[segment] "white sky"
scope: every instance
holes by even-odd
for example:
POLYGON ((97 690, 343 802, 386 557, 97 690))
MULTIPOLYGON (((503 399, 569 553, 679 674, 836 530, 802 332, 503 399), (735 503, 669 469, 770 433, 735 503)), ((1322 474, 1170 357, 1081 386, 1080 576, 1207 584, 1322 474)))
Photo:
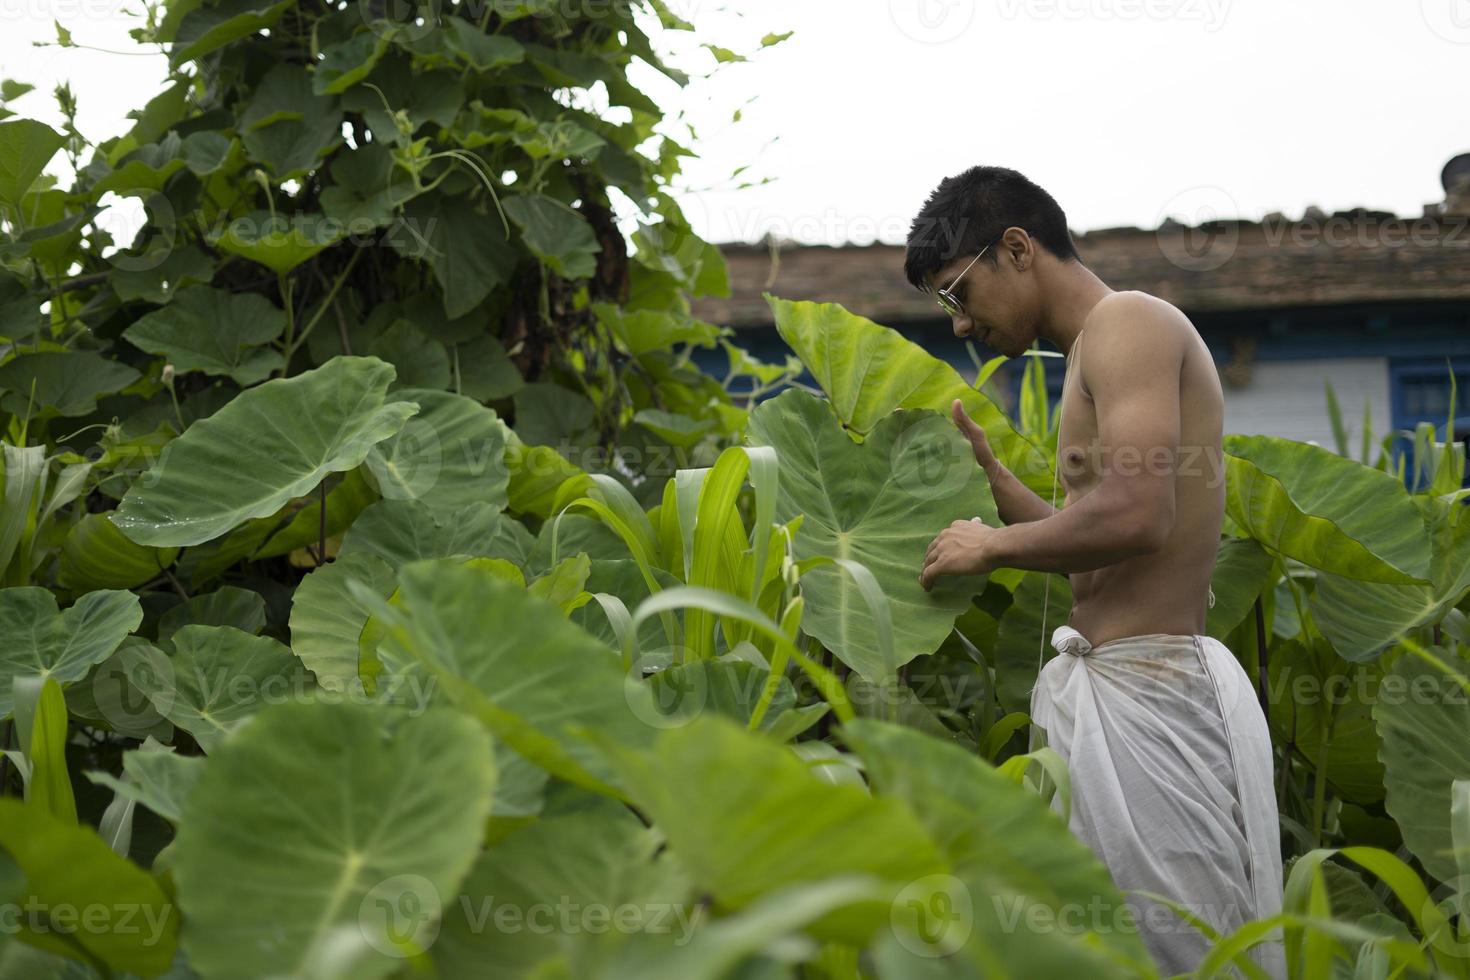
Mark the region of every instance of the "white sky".
MULTIPOLYGON (((1050 190, 1064 206, 1075 231, 1120 225, 1152 226, 1169 212, 1192 221, 1221 214, 1257 218, 1273 210, 1296 216, 1310 203, 1331 210, 1363 205, 1416 217, 1424 204, 1442 198, 1437 175, 1450 156, 1470 148, 1463 79, 1470 64, 1470 0, 738 0, 667 0, 701 30, 697 38, 747 53, 768 33, 796 32, 790 40, 683 90, 644 74, 635 78, 661 105, 684 111, 698 134, 683 202, 697 230, 716 241, 754 240, 768 229, 802 241, 902 241, 913 214, 939 179, 981 162, 1015 167, 1050 190), (767 178, 773 182, 733 192, 733 183, 767 178), (751 168, 732 183, 728 174, 743 164, 751 168)), ((0 75, 35 83, 38 90, 13 105, 19 113, 56 123, 51 87, 69 78, 80 102, 82 132, 97 141, 126 129, 125 113, 160 91, 163 59, 32 47, 31 41, 54 39, 53 19, 69 27, 77 43, 128 51, 137 0, 1 0, 0 75)), ((694 57, 680 63, 706 69, 710 59, 694 57)))

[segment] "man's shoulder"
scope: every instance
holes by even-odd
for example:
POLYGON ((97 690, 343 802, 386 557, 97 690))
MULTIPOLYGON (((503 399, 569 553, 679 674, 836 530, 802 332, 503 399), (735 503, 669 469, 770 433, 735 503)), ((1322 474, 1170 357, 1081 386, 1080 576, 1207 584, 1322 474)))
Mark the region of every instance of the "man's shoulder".
POLYGON ((1099 326, 1110 330, 1117 324, 1149 325, 1156 329, 1160 327, 1193 331, 1192 325, 1184 313, 1172 304, 1154 295, 1139 290, 1124 290, 1111 293, 1098 302, 1088 316, 1084 327, 1099 326))

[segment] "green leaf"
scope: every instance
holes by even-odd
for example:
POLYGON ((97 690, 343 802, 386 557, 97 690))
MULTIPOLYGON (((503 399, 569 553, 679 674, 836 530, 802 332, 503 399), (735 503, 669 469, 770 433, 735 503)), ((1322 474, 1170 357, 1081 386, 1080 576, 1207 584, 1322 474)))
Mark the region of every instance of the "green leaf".
POLYGON ((561 202, 543 195, 536 194, 508 197, 503 204, 506 213, 521 231, 523 240, 532 253, 556 273, 566 279, 583 279, 592 277, 597 267, 596 254, 601 251, 593 228, 580 214, 561 202))
POLYGON ((152 876, 112 851, 91 828, 68 825, 37 808, 9 798, 0 799, 0 845, 25 875, 24 897, 15 902, 21 908, 103 910, 101 919, 94 917, 81 929, 75 917, 65 921, 43 915, 37 925, 26 914, 13 922, 21 941, 84 963, 101 963, 113 970, 134 972, 146 976, 157 976, 169 968, 176 951, 178 920, 172 903, 152 876))
POLYGON ((206 176, 215 172, 225 165, 238 144, 231 137, 219 132, 201 131, 191 133, 182 140, 182 149, 185 163, 196 176, 206 176))
POLYGON ((160 549, 138 545, 124 535, 108 518, 112 512, 87 514, 70 529, 63 540, 58 572, 58 583, 77 593, 101 589, 126 589, 141 585, 155 578, 177 558, 178 548, 160 549))
POLYGON ((452 318, 464 315, 475 309, 490 293, 510 280, 516 256, 498 216, 479 212, 462 200, 439 194, 429 198, 419 198, 404 208, 404 216, 385 234, 386 241, 403 255, 427 262, 440 285, 445 313, 452 318))
POLYGON ((477 503, 487 503, 498 510, 506 506, 508 473, 504 463, 505 427, 494 411, 469 398, 442 391, 408 388, 393 392, 390 400, 417 403, 420 411, 397 433, 373 447, 365 462, 377 491, 386 500, 420 500, 432 508, 457 512, 477 503))
POLYGON ((521 63, 524 59, 524 47, 513 38, 496 34, 487 34, 462 18, 452 16, 446 19, 448 30, 446 41, 450 49, 464 57, 479 72, 490 72, 507 66, 521 63))
POLYGON ((315 169, 322 157, 341 142, 342 116, 336 99, 314 93, 311 77, 304 68, 290 64, 277 64, 261 81, 240 119, 241 140, 251 158, 267 166, 278 181, 315 169))
POLYGON ((145 644, 133 644, 121 652, 129 679, 167 720, 190 733, 206 752, 213 752, 237 726, 269 703, 305 694, 306 678, 302 665, 285 646, 270 637, 254 636, 229 626, 188 625, 179 629, 173 638, 175 653, 168 658, 145 644))
POLYGON ((173 650, 173 636, 179 630, 188 625, 213 626, 229 626, 251 635, 259 634, 267 624, 267 612, 264 598, 259 592, 234 586, 224 586, 215 591, 195 595, 173 607, 159 618, 157 633, 159 645, 168 650, 173 650))
POLYGON ((1033 490, 1049 499, 1053 478, 1051 464, 1042 449, 1015 429, 1003 410, 986 396, 968 386, 954 368, 892 330, 855 315, 836 304, 786 301, 766 294, 781 337, 791 346, 829 397, 838 416, 845 426, 864 436, 895 409, 927 408, 947 415, 955 398, 985 431, 997 458, 1033 490))
MULTIPOLYGON (((825 783, 793 752, 759 735, 748 733, 730 721, 707 714, 662 733, 651 750, 608 749, 635 802, 663 831, 671 850, 699 888, 709 892, 720 909, 740 909, 783 887, 846 874, 871 875, 891 898, 909 883, 949 868, 920 822, 905 804, 892 798, 875 798, 858 785, 825 783)), ((889 904, 881 899, 858 904, 824 920, 815 933, 862 947, 889 918, 889 904)))
POLYGON ((398 432, 417 408, 413 403, 384 401, 393 368, 374 358, 338 357, 319 368, 291 378, 275 380, 244 391, 210 417, 198 421, 165 447, 157 466, 128 490, 112 519, 134 542, 162 547, 198 544, 219 536, 250 519, 273 514, 290 499, 312 491, 328 473, 351 469, 364 461, 373 446, 398 432))
POLYGON ((227 376, 244 388, 257 383, 284 365, 282 354, 265 346, 278 339, 286 328, 286 314, 258 293, 232 293, 207 286, 193 286, 180 291, 171 303, 140 318, 122 334, 135 347, 166 358, 180 374, 198 370, 210 376, 227 376))
POLYGON ((364 353, 392 363, 396 369, 395 388, 432 389, 441 393, 451 384, 451 367, 449 355, 443 344, 432 338, 420 325, 405 319, 398 319, 370 343, 364 353))
POLYGON ((1043 658, 1056 655, 1045 643, 1056 627, 1066 623, 1073 601, 1069 579, 1065 575, 1027 571, 1013 590, 1012 602, 1000 618, 993 658, 997 698, 1006 712, 1030 712, 1030 691, 1035 685, 1043 658))
POLYGON ((563 949, 571 938, 553 930, 486 928, 486 915, 493 917, 497 909, 527 910, 560 904, 585 908, 659 908, 672 932, 681 913, 686 922, 694 910, 689 888, 671 861, 656 859, 658 837, 624 806, 607 800, 573 812, 549 814, 510 835, 479 858, 454 902, 446 908, 445 921, 432 951, 437 976, 444 980, 495 980, 529 976, 536 965, 563 949))
POLYGON ((1355 803, 1372 804, 1384 796, 1384 768, 1379 758, 1381 747, 1371 708, 1383 693, 1393 696, 1393 681, 1385 688, 1379 666, 1345 662, 1318 636, 1309 644, 1295 639, 1277 643, 1270 647, 1268 660, 1269 720, 1279 743, 1291 745, 1310 768, 1319 768, 1325 751, 1325 778, 1338 796, 1355 803))
POLYGON ((124 752, 122 758, 125 778, 119 779, 106 772, 86 772, 88 779, 146 807, 176 826, 180 821, 185 802, 205 767, 206 760, 199 756, 184 756, 149 739, 142 748, 124 752))
POLYGON ((56 416, 74 417, 90 414, 96 410, 98 397, 117 392, 136 381, 141 375, 136 369, 89 351, 45 351, 21 354, 0 365, 0 391, 6 392, 0 406, 15 415, 37 418, 56 416))
POLYGON ((395 569, 414 560, 456 556, 511 557, 523 563, 533 543, 523 525, 516 521, 502 518, 496 507, 487 502, 476 503, 457 512, 435 510, 420 500, 379 500, 365 509, 345 535, 339 556, 361 553, 377 555, 395 569))
POLYGON ((1223 641, 1228 635, 1251 612, 1254 601, 1271 585, 1269 579, 1274 563, 1273 557, 1251 538, 1221 538, 1210 586, 1215 596, 1215 604, 1207 610, 1207 634, 1223 641))
POLYGON ((781 475, 776 517, 781 523, 805 515, 793 545, 797 560, 823 557, 854 560, 871 571, 892 606, 896 663, 882 661, 872 615, 853 578, 837 566, 814 567, 801 577, 807 602, 801 627, 869 681, 880 682, 903 664, 938 648, 985 579, 977 576, 943 579, 929 593, 918 583, 926 548, 935 536, 955 521, 981 515, 991 527, 999 523, 988 486, 969 446, 950 421, 931 412, 908 411, 895 414, 875 425, 862 445, 851 441, 826 403, 804 392, 790 391, 762 403, 751 415, 747 436, 753 445, 771 445, 777 450, 781 475))
MULTIPOLYGON (((67 707, 59 684, 54 676, 48 676, 41 680, 29 733, 22 732, 22 746, 30 762, 31 774, 27 787, 27 802, 67 825, 77 825, 77 811, 66 760, 66 746, 69 735, 69 719, 67 707)), ((20 682, 34 682, 34 678, 16 678, 20 682)), ((22 721, 17 710, 17 724, 22 721)))
POLYGON ((1397 584, 1423 583, 1428 578, 1430 551, 1423 523, 1403 484, 1390 475, 1339 456, 1321 447, 1268 436, 1231 435, 1224 437, 1227 514, 1249 534, 1274 551, 1326 571, 1356 579, 1397 584))
POLYGON ((314 674, 319 684, 353 690, 358 682, 359 639, 370 612, 354 600, 346 584, 355 579, 381 597, 387 598, 396 588, 393 568, 376 555, 360 552, 339 555, 335 561, 314 570, 303 579, 293 595, 290 621, 292 650, 314 674))
POLYGON ((9 715, 13 709, 12 682, 20 674, 54 678, 63 685, 84 678, 92 666, 105 660, 141 622, 143 614, 138 598, 129 591, 100 590, 87 593, 66 610, 60 612, 52 591, 31 585, 0 590, 0 635, 7 639, 0 647, 0 719, 9 715))
POLYGON ((365 32, 324 48, 320 62, 316 63, 312 76, 312 90, 316 95, 341 93, 365 78, 388 48, 389 40, 388 35, 365 32))
POLYGON ((419 194, 407 172, 395 166, 391 152, 383 144, 370 143, 365 146, 335 154, 331 168, 332 184, 323 189, 320 199, 323 211, 331 219, 344 225, 351 235, 360 235, 391 223, 399 207, 419 194))
POLYGON ((17 206, 50 160, 64 143, 64 137, 45 124, 29 119, 17 119, 0 122, 0 201, 17 206))
POLYGON ((1328 573, 1318 573, 1310 604, 1316 624, 1343 657, 1357 661, 1371 659, 1411 630, 1442 622, 1470 589, 1470 509, 1451 498, 1413 498, 1428 532, 1431 546, 1430 585, 1397 585, 1362 581, 1328 573))
POLYGON ((213 262, 200 251, 192 246, 173 246, 159 241, 154 248, 137 256, 115 256, 111 284, 119 299, 125 302, 139 300, 159 305, 166 304, 182 288, 192 283, 208 283, 214 274, 213 262))
POLYGON ((214 980, 255 980, 260 977, 345 975, 371 980, 398 970, 405 956, 426 946, 445 898, 454 894, 478 853, 496 778, 489 740, 470 719, 446 710, 416 715, 375 706, 283 704, 268 709, 217 750, 190 793, 174 845, 173 870, 185 923, 183 939, 191 967, 214 980), (393 910, 412 910, 407 937, 393 910))
MULTIPOLYGON (((597 791, 609 792, 613 777, 604 756, 591 745, 581 730, 599 732, 621 744, 644 745, 653 736, 651 721, 659 717, 646 687, 625 673, 618 657, 567 621, 559 609, 481 567, 449 561, 422 561, 405 565, 399 572, 402 606, 397 617, 381 603, 375 613, 390 623, 388 645, 425 664, 457 706, 481 720, 498 739, 559 777, 597 791)), ((354 589, 365 602, 374 598, 354 589)))
POLYGON ((329 220, 318 214, 302 214, 289 217, 258 211, 231 222, 212 236, 211 242, 221 250, 263 265, 280 275, 284 275, 340 240, 349 230, 341 223, 329 220))
POLYGON ((938 955, 962 949, 973 963, 1004 963, 1010 976, 1061 976, 1064 963, 1086 976, 1135 976, 1147 974, 1151 962, 1130 910, 1102 864, 1044 801, 957 744, 884 722, 860 720, 843 725, 843 738, 860 753, 876 796, 904 801, 951 860, 974 906, 973 922, 933 920, 937 904, 921 920, 924 953, 938 955), (1015 929, 1016 920, 1058 922, 1086 907, 1088 928, 1015 929))
POLYGON ((273 4, 261 0, 222 0, 222 2, 200 7, 187 14, 179 24, 170 53, 170 66, 176 68, 187 61, 196 60, 233 42, 249 36, 273 25, 283 12, 294 4, 294 0, 279 0, 273 4))
POLYGON ((1470 778, 1470 682, 1465 679, 1469 663, 1442 650, 1428 651, 1428 658, 1403 649, 1389 666, 1378 688, 1372 714, 1382 740, 1381 755, 1385 767, 1386 809, 1402 829, 1405 844, 1435 879, 1453 882, 1459 872, 1451 824, 1451 792, 1454 781, 1470 778))

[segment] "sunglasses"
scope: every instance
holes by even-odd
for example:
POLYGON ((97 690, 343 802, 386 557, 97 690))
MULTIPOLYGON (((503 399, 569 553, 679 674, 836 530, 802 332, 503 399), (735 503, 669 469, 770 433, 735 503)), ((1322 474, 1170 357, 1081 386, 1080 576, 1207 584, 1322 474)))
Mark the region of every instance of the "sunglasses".
POLYGON ((952 317, 961 317, 967 315, 962 302, 952 291, 974 265, 988 250, 992 245, 987 245, 965 269, 946 287, 939 289, 935 295, 938 304, 944 312, 952 317))

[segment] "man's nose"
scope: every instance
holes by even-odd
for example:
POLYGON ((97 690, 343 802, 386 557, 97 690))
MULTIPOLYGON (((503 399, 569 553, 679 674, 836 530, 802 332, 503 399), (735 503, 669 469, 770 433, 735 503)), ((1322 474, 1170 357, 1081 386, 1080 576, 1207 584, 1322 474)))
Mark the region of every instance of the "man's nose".
POLYGON ((952 318, 953 331, 955 336, 962 339, 968 335, 973 329, 974 325, 973 320, 967 316, 957 316, 952 318))

